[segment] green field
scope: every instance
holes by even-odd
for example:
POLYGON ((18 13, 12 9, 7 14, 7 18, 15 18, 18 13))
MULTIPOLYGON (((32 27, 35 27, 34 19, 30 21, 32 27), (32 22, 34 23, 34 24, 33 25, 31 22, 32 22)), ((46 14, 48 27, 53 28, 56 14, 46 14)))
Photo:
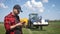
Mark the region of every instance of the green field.
MULTIPOLYGON (((49 25, 47 26, 43 26, 43 30, 35 29, 33 29, 23 28, 23 34, 60 34, 60 21, 58 22, 54 21, 56 22, 49 22, 49 25)), ((2 24, 0 24, 0 34, 5 34, 5 32, 4 25, 2 24)))

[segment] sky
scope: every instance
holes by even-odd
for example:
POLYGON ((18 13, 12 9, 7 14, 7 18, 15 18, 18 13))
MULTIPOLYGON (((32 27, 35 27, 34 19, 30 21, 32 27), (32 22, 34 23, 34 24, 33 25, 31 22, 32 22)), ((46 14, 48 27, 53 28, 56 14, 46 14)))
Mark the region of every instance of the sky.
POLYGON ((19 4, 20 5, 23 12, 19 14, 19 17, 22 18, 29 18, 29 14, 32 13, 37 13, 40 17, 41 15, 43 19, 56 20, 60 20, 60 0, 0 0, 0 21, 4 21, 4 17, 8 14, 13 11, 13 6, 17 4, 19 4))

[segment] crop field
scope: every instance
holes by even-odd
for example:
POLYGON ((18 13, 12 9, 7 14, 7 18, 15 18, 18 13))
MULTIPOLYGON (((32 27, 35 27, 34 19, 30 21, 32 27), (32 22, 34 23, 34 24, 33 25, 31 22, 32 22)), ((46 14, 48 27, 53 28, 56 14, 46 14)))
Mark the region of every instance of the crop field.
MULTIPOLYGON (((37 29, 33 29, 25 28, 21 29, 23 30, 23 34, 60 34, 60 21, 56 21, 52 22, 49 22, 49 25, 47 26, 43 26, 43 30, 37 29)), ((0 24, 0 34, 5 34, 5 29, 3 24, 0 24)))

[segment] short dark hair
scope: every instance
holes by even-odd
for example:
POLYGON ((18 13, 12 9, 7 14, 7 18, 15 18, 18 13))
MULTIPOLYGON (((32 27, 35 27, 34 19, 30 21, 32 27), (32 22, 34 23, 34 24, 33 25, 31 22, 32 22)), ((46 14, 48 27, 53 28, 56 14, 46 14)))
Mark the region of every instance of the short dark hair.
POLYGON ((20 7, 17 3, 13 8, 13 9, 17 9, 18 11, 22 12, 21 7, 21 5, 20 7))

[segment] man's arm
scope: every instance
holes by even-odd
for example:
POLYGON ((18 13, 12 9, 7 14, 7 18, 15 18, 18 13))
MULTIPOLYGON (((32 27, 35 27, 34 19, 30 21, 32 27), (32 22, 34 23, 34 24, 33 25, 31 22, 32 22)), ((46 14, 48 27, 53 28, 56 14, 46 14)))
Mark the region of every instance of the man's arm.
POLYGON ((10 29, 12 29, 18 26, 22 26, 22 23, 17 23, 16 25, 10 26, 10 29))
POLYGON ((4 19, 4 25, 6 30, 9 31, 10 30, 10 26, 9 19, 10 18, 6 17, 4 19))
POLYGON ((4 22, 5 29, 9 31, 11 29, 15 28, 17 26, 22 26, 22 23, 18 23, 12 26, 10 25, 9 18, 7 17, 5 17, 4 22))

